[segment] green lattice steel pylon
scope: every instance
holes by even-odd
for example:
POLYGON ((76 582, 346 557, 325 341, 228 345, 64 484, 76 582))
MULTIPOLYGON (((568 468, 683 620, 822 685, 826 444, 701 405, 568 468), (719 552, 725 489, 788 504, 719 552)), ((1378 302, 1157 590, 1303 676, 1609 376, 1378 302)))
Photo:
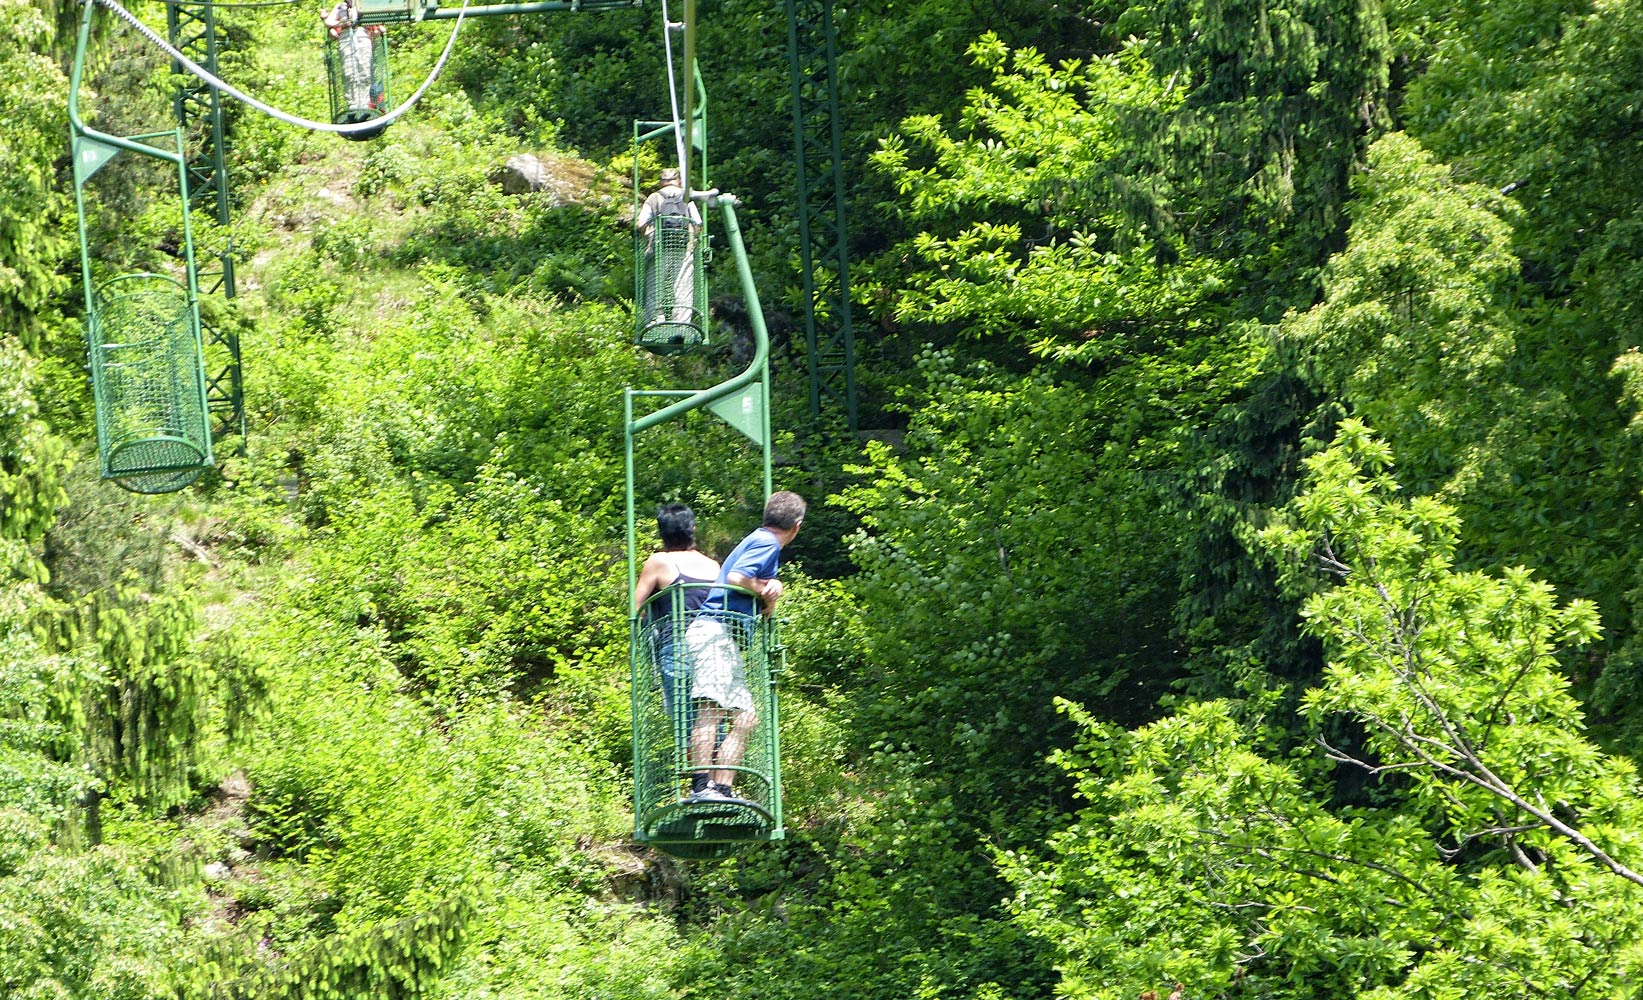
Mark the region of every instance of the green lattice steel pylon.
POLYGON ((846 207, 841 147, 841 119, 837 77, 836 38, 832 0, 786 0, 794 131, 805 334, 812 414, 820 420, 825 412, 841 414, 853 433, 857 424, 855 357, 850 297, 846 207))
MULTIPOLYGON (((205 214, 226 230, 233 220, 227 164, 228 143, 221 94, 176 63, 178 86, 173 100, 177 122, 188 141, 188 196, 191 209, 205 214)), ((201 331, 206 351, 206 390, 215 436, 237 436, 239 452, 243 453, 246 425, 240 339, 237 330, 204 321, 201 331)), ((217 75, 220 44, 213 2, 191 3, 174 0, 166 5, 169 43, 211 73, 217 75)), ((232 240, 198 270, 200 293, 232 300, 237 296, 232 240)))
POLYGON ((782 652, 773 618, 727 613, 686 612, 686 589, 712 589, 713 583, 675 585, 655 595, 633 620, 632 661, 635 763, 634 788, 636 838, 682 858, 723 857, 747 842, 779 839, 782 823, 779 747, 779 702, 775 690, 781 674, 782 652), (746 741, 735 775, 735 801, 703 801, 690 798, 694 754, 726 737, 746 741), (738 659, 752 709, 740 713, 691 695, 696 670, 714 655, 738 659))

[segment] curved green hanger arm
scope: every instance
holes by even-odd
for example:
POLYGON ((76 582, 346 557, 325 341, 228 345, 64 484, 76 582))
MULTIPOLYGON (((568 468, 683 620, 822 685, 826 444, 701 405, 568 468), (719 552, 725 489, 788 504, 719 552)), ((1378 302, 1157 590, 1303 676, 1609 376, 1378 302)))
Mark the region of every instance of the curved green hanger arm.
POLYGON ((697 409, 706 408, 754 441, 763 451, 763 495, 768 496, 773 489, 768 372, 769 350, 768 332, 734 208, 736 198, 720 193, 712 199, 722 211, 727 237, 731 247, 754 335, 755 350, 747 368, 739 374, 712 387, 694 392, 647 393, 628 389, 624 396, 628 586, 631 619, 635 620, 639 610, 632 600, 637 577, 637 533, 634 488, 634 441, 637 434, 697 409), (657 395, 683 395, 676 402, 636 419, 632 409, 636 396, 657 395))

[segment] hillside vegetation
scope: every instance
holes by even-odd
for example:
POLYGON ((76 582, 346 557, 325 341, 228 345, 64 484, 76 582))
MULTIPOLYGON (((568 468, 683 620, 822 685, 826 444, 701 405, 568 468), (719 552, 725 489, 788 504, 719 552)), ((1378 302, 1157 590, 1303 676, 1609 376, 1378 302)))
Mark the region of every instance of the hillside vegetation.
MULTIPOLYGON (((717 861, 679 861, 632 842, 622 389, 705 388, 739 370, 731 350, 658 358, 632 346, 633 194, 633 120, 667 114, 660 8, 479 18, 464 25, 445 76, 380 139, 344 143, 230 104, 232 227, 194 219, 201 258, 231 247, 241 294, 205 306, 243 339, 248 434, 217 443, 220 468, 177 494, 135 496, 99 479, 65 121, 77 9, 39 0, 0 3, 0 447, 0 996, 23 998, 320 998, 849 1000, 1353 1000, 1632 996, 1643 969, 1643 709, 1643 437, 1643 61, 1643 5, 1612 0, 873 0, 837 5, 862 427, 859 437, 810 414, 800 311, 786 19, 780 3, 698 0, 714 186, 738 195, 753 269, 773 330, 777 482, 812 504, 783 569, 788 667, 781 714, 788 838, 717 861), (552 190, 507 194, 495 171, 520 152, 548 163, 552 190)), ((688 502, 721 557, 759 518, 759 459, 729 427, 702 416, 640 439, 638 505, 688 502)), ((323 116, 321 30, 313 9, 222 6, 223 75, 276 107, 323 116)), ((157 172, 122 162, 88 186, 87 231, 96 272, 176 269, 180 237, 157 172)), ((82 107, 111 132, 171 127, 169 63, 130 30, 101 15, 82 107)), ((396 98, 433 68, 450 27, 391 27, 396 98)), ((709 277, 718 300, 738 295, 722 242, 709 277)), ((163 6, 134 7, 163 31, 163 6)))

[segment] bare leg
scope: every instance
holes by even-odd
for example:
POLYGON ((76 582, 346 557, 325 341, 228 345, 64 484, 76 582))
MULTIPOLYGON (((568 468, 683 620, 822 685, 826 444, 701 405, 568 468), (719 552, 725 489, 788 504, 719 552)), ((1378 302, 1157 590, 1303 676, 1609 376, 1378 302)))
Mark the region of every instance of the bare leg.
POLYGON ((733 714, 729 731, 719 746, 713 762, 721 766, 710 774, 710 779, 728 787, 734 784, 737 772, 731 769, 740 764, 751 732, 758 722, 758 715, 753 710, 741 710, 733 714))
POLYGON ((718 730, 725 713, 722 707, 709 700, 698 699, 696 717, 689 739, 689 763, 693 770, 704 771, 712 765, 718 740, 718 730))

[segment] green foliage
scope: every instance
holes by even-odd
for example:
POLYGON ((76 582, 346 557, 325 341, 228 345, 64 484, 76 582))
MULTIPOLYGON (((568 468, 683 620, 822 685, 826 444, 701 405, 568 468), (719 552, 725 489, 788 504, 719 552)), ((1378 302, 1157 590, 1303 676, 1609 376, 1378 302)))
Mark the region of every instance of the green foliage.
POLYGON ((241 978, 232 990, 287 989, 311 979, 329 981, 339 997, 398 990, 413 996, 454 974, 461 982, 457 951, 464 941, 483 942, 471 960, 487 968, 494 960, 495 936, 525 926, 525 897, 532 898, 530 924, 540 921, 540 907, 585 883, 598 884, 599 873, 577 846, 620 827, 614 773, 575 743, 549 738, 524 712, 473 702, 460 716, 436 718, 422 705, 395 693, 396 671, 367 633, 314 618, 281 615, 258 626, 287 662, 305 664, 301 676, 275 681, 278 712, 265 723, 265 736, 250 760, 249 832, 264 860, 239 859, 224 887, 244 912, 236 928, 219 942, 219 961, 241 978), (284 958, 271 962, 254 945, 265 936, 284 958))
POLYGON ((1398 978, 1412 956, 1442 931, 1442 911, 1456 889, 1417 825, 1394 817, 1386 824, 1328 814, 1310 795, 1303 770, 1266 756, 1221 702, 1186 706, 1179 715, 1126 735, 1069 706, 1084 729, 1076 750, 1058 757, 1089 803, 1074 824, 1051 837, 1045 858, 1028 851, 1000 853, 1001 869, 1017 890, 1011 907, 1021 925, 1056 951, 1061 995, 1084 998, 1130 998, 1147 989, 1164 993, 1177 981, 1195 995, 1353 998, 1398 978))
POLYGON ((682 987, 687 990, 706 988, 730 997, 793 1000, 810 994, 819 980, 834 983, 862 997, 951 996, 1030 996, 1042 994, 1037 949, 997 916, 1000 888, 976 848, 953 800, 927 778, 934 761, 901 749, 881 745, 860 762, 856 785, 810 803, 815 812, 798 843, 778 854, 736 862, 732 871, 716 873, 727 881, 702 907, 712 904, 711 938, 698 941, 684 956, 682 987))
POLYGON ((467 697, 519 684, 527 689, 560 671, 568 662, 611 642, 614 637, 601 581, 582 572, 576 557, 604 541, 582 516, 519 477, 487 466, 469 496, 435 495, 417 511, 405 494, 342 514, 325 534, 342 540, 317 566, 344 594, 328 588, 318 595, 329 615, 379 627, 397 644, 404 671, 448 697, 467 697))
MULTIPOLYGON (((1637 862, 1615 860, 1579 827, 1619 832, 1636 822, 1629 811, 1636 779, 1631 762, 1605 756, 1581 734, 1582 712, 1555 666, 1555 652, 1594 641, 1599 630, 1596 608, 1584 600, 1556 607, 1552 588, 1522 568, 1507 569, 1498 577, 1454 569, 1460 524, 1452 510, 1425 497, 1395 502, 1389 450, 1357 422, 1346 422, 1336 447, 1307 461, 1312 489, 1294 504, 1300 527, 1273 527, 1268 537, 1293 556, 1315 549, 1325 568, 1345 578, 1342 584, 1309 598, 1302 610, 1309 630, 1331 642, 1331 660, 1322 685, 1309 694, 1305 708, 1314 721, 1329 712, 1349 712, 1368 727, 1364 753, 1372 772, 1399 772, 1410 785, 1408 800, 1452 839, 1457 852, 1476 840, 1496 839, 1529 869, 1562 838, 1613 867, 1637 862)), ((1631 847, 1629 834, 1606 850, 1631 847)))
POLYGON ((110 594, 98 595, 87 607, 82 625, 105 670, 87 693, 88 757, 116 788, 160 809, 178 804, 191 797, 190 770, 203 736, 203 699, 214 681, 208 664, 194 655, 190 644, 198 625, 197 603, 186 593, 153 595, 127 583, 110 594))
POLYGON ((227 980, 215 978, 225 971, 221 965, 207 966, 205 978, 194 986, 200 996, 215 1000, 252 1000, 258 998, 313 998, 317 1000, 351 1000, 358 997, 415 998, 424 996, 438 980, 464 944, 467 923, 473 912, 473 904, 463 898, 420 914, 346 934, 310 946, 282 960, 272 969, 227 980))
POLYGON ((1454 181, 1450 170, 1408 137, 1394 133, 1372 147, 1368 170, 1359 177, 1348 246, 1327 267, 1324 302, 1285 321, 1281 335, 1296 347, 1300 366, 1315 385, 1385 433, 1403 459, 1405 485, 1453 503, 1472 530, 1461 558, 1480 566, 1532 561, 1560 586, 1605 602, 1623 650, 1604 689, 1618 693, 1634 675, 1630 645, 1632 602, 1615 599, 1637 586, 1622 513, 1634 503, 1639 456, 1605 379, 1613 354, 1588 338, 1591 320, 1577 315, 1524 310, 1518 305, 1519 269, 1507 220, 1521 215, 1490 190, 1454 181))
MULTIPOLYGON (((39 837, 30 833, 33 824, 41 824, 42 830, 69 817, 72 807, 98 782, 71 759, 81 737, 78 720, 64 703, 64 694, 79 689, 84 683, 85 663, 77 658, 49 658, 27 629, 18 608, 8 606, 0 620, 5 630, 0 636, 0 809, 16 812, 0 842, 8 860, 1 868, 10 868, 37 848, 39 837)), ((17 588, 6 595, 6 602, 35 596, 17 588)))
POLYGON ((1591 640, 1597 624, 1590 605, 1556 606, 1550 588, 1517 569, 1495 577, 1453 568, 1459 524, 1452 511, 1429 499, 1398 500, 1386 446, 1348 420, 1333 448, 1307 460, 1308 489, 1290 508, 1294 520, 1264 533, 1302 586, 1312 553, 1342 582, 1307 599, 1307 627, 1326 644, 1331 665, 1305 703, 1314 732, 1329 714, 1344 713, 1368 733, 1364 751, 1332 748, 1329 757, 1379 776, 1379 805, 1329 809, 1319 761, 1307 754, 1284 760, 1219 702, 1188 705, 1175 717, 1127 734, 1068 704, 1083 731, 1077 748, 1058 757, 1088 803, 1075 823, 1050 839, 1048 853, 1001 851, 998 862, 1018 892, 1012 906, 1020 925, 1055 948, 1064 996, 1116 998, 1181 983, 1190 992, 1227 996, 1352 997, 1519 995, 1581 982, 1596 995, 1618 995, 1638 958, 1643 880, 1635 872, 1637 778, 1630 762, 1603 755, 1580 734, 1581 716, 1551 658, 1556 644, 1591 640))
MULTIPOLYGON (((82 997, 98 1000, 134 1000, 175 995, 180 970, 172 961, 182 937, 163 892, 147 880, 133 861, 114 849, 98 848, 77 856, 47 849, 34 852, 28 861, 0 875, 0 978, 9 996, 30 1000, 82 997)), ((0 843, 8 843, 28 822, 9 812, 0 812, 0 843)), ((37 826, 29 834, 37 844, 45 839, 37 826)))
POLYGON ((67 81, 50 54, 54 31, 38 7, 24 0, 7 0, 0 4, 0 32, 8 41, 0 66, 0 145, 7 166, 0 178, 0 339, 16 338, 32 350, 40 349, 43 331, 52 326, 55 301, 70 285, 61 268, 73 245, 65 214, 68 198, 56 182, 53 170, 62 150, 62 120, 66 113, 67 81))
POLYGON ((1365 144, 1387 120, 1390 44, 1381 4, 1372 0, 1278 0, 1232 5, 1196 0, 1166 0, 1128 8, 1118 19, 1118 30, 1140 36, 1157 80, 1179 99, 1142 118, 1136 143, 1162 165, 1166 174, 1155 197, 1198 249, 1262 259, 1265 272, 1303 277, 1339 239, 1349 171, 1359 162, 1365 144))
POLYGON ((1626 95, 1636 92, 1639 70, 1628 56, 1643 32, 1643 18, 1631 3, 1519 3, 1418 8, 1424 34, 1434 38, 1428 71, 1411 84, 1405 112, 1411 125, 1434 149, 1480 180, 1510 190, 1531 220, 1522 237, 1525 255, 1543 269, 1536 276, 1543 291, 1559 297, 1573 290, 1568 278, 1581 257, 1606 243, 1608 226, 1629 226, 1637 207, 1622 192, 1643 166, 1633 145, 1624 140, 1633 111, 1626 95))
POLYGON ((47 575, 38 548, 65 493, 61 483, 68 466, 65 443, 52 435, 40 419, 32 393, 30 358, 12 341, 0 338, 0 586, 21 579, 44 584, 47 575))
MULTIPOLYGON (((1166 238, 1152 226, 1134 225, 1124 212, 1120 125, 1125 108, 1154 104, 1163 98, 1137 48, 1090 62, 1071 60, 1053 67, 1033 48, 1009 52, 997 35, 987 35, 970 48, 971 59, 994 74, 989 88, 972 90, 953 137, 933 114, 905 120, 901 134, 885 139, 872 160, 905 200, 899 214, 927 230, 903 244, 894 260, 894 285, 869 291, 874 299, 887 300, 893 320, 953 327, 977 335, 1006 335, 1023 340, 1038 353, 1055 353, 1083 360, 1106 360, 1137 349, 1136 333, 1155 323, 1175 324, 1223 287, 1221 267, 1202 258, 1160 271, 1153 250, 1135 246, 1166 238)), ((1174 259, 1180 250, 1161 244, 1174 259)))
POLYGON ((470 42, 452 67, 458 79, 467 89, 480 94, 512 132, 526 132, 527 141, 539 141, 543 108, 556 131, 571 148, 589 151, 612 150, 631 137, 631 121, 666 116, 662 44, 656 35, 654 11, 606 12, 589 15, 486 19, 463 31, 470 42), (504 53, 529 53, 525 58, 498 58, 504 53))
POLYGON ((1505 457, 1501 444, 1528 436, 1520 421, 1532 416, 1534 399, 1511 381, 1507 367, 1517 346, 1517 331, 1503 300, 1517 269, 1502 198, 1479 186, 1455 184, 1448 170, 1407 136, 1393 133, 1371 147, 1365 171, 1357 177, 1348 246, 1325 269, 1325 302, 1288 320, 1283 334, 1297 342, 1302 366, 1322 388, 1386 434, 1408 461, 1407 484, 1422 493, 1448 486, 1457 495, 1473 483, 1502 474, 1480 463, 1505 457), (1490 447, 1490 434, 1500 434, 1501 442, 1490 447))
POLYGON ((895 608, 894 613, 871 616, 858 685, 872 694, 854 714, 872 735, 907 741, 942 761, 967 797, 1031 795, 1044 779, 1037 763, 1055 726, 1049 696, 1073 691, 1090 700, 1110 696, 1117 712, 1144 686, 1161 681, 1153 655, 1131 643, 1167 606, 1162 577, 1144 561, 1159 551, 1152 533, 1163 527, 1139 511, 1157 505, 1128 455, 1103 456, 1106 435, 1078 385, 1040 376, 1017 379, 984 369, 959 372, 950 356, 930 351, 920 361, 930 387, 908 436, 909 456, 898 458, 886 446, 872 446, 859 473, 868 478, 836 500, 862 518, 862 529, 849 543, 860 572, 849 587, 862 608, 895 608), (1103 608, 1113 628, 1093 626, 1089 615, 1103 608))

